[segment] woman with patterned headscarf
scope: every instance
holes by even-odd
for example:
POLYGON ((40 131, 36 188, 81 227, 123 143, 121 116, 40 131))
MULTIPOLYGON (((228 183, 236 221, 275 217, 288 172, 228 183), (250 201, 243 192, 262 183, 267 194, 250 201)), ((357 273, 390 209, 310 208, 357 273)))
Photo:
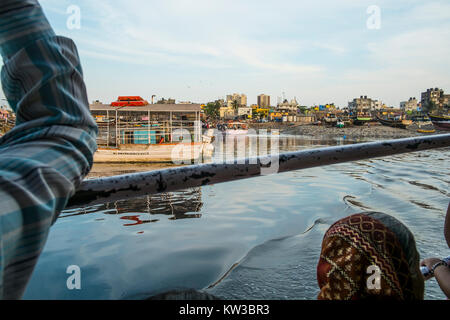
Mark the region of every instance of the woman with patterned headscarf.
POLYGON ((409 300, 423 299, 424 293, 424 280, 419 268, 419 256, 412 233, 398 220, 386 214, 375 212, 367 212, 353 215, 342 219, 333 224, 325 234, 317 270, 318 281, 320 289, 318 299, 337 300, 376 299, 409 300))

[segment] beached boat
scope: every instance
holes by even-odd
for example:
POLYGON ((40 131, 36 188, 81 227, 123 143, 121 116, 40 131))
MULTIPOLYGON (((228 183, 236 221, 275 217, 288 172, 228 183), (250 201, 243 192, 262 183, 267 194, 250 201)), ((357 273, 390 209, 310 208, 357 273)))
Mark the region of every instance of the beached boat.
POLYGON ((386 126, 390 126, 391 127, 405 129, 412 124, 412 120, 408 120, 397 118, 399 117, 392 119, 384 119, 377 117, 377 120, 382 124, 386 126))
POLYGON ((117 106, 98 104, 90 105, 91 112, 97 122, 99 132, 97 140, 98 150, 94 155, 94 162, 120 163, 127 162, 171 162, 178 163, 182 161, 195 161, 212 156, 213 149, 212 142, 213 130, 206 130, 206 134, 202 134, 202 130, 200 118, 201 107, 197 104, 182 105, 156 104, 141 106, 117 106))
POLYGON ((335 126, 337 124, 338 120, 338 119, 335 114, 331 114, 327 115, 327 116, 323 118, 324 123, 331 126, 335 126))
POLYGON ((221 127, 221 130, 223 134, 232 135, 244 135, 248 133, 248 126, 246 123, 240 122, 231 122, 227 124, 223 124, 221 127))
POLYGON ((429 117, 434 126, 438 129, 443 130, 450 131, 450 115, 429 115, 429 117))
POLYGON ((415 116, 410 119, 413 121, 413 124, 416 124, 420 127, 418 128, 425 126, 431 126, 433 125, 429 117, 427 116, 415 116))
POLYGON ((434 129, 417 129, 417 132, 422 133, 435 133, 436 130, 434 129))
POLYGON ((356 125, 363 125, 373 121, 372 117, 368 116, 358 116, 353 118, 353 124, 356 125))

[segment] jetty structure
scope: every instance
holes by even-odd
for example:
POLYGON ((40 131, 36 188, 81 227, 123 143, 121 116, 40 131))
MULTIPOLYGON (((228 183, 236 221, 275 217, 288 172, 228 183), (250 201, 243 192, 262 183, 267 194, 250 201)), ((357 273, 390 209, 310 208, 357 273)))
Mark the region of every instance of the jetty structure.
POLYGON ((98 149, 94 156, 94 162, 101 163, 156 162, 176 162, 196 161, 202 158, 207 158, 211 156, 213 151, 212 140, 212 134, 203 135, 201 123, 201 104, 150 104, 145 100, 137 96, 118 97, 118 100, 110 104, 104 104, 97 102, 90 105, 90 110, 97 123, 99 131, 97 141, 98 149))

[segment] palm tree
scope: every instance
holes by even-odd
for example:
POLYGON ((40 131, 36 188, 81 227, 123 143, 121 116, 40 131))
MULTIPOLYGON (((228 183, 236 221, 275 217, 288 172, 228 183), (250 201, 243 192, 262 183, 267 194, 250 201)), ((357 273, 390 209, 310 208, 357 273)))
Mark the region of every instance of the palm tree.
POLYGON ((233 100, 232 105, 233 109, 236 110, 237 110, 239 105, 238 106, 238 101, 237 100, 233 100))
POLYGON ((234 112, 235 116, 236 115, 239 105, 237 100, 233 100, 232 105, 234 112))

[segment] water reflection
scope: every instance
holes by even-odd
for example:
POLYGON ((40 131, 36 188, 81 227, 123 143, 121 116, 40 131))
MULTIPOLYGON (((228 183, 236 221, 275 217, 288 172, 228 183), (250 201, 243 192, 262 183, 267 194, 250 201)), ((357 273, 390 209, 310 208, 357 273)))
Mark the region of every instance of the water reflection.
MULTIPOLYGON (((148 195, 143 197, 112 202, 80 209, 73 209, 63 211, 59 218, 66 218, 98 212, 108 215, 119 215, 128 214, 118 218, 121 220, 125 220, 123 226, 133 226, 150 223, 158 222, 160 220, 154 217, 157 215, 164 215, 169 216, 168 220, 190 219, 202 218, 200 212, 203 205, 201 188, 192 188, 187 190, 153 195, 148 195)), ((97 217, 96 221, 102 221, 103 219, 97 217)))
MULTIPOLYGON (((25 294, 24 299, 140 299, 174 289, 192 288, 203 289, 217 283, 211 293, 227 299, 315 299, 317 293, 316 266, 324 233, 333 222, 347 215, 367 210, 381 211, 396 217, 407 225, 415 235, 418 248, 422 257, 448 255, 442 233, 444 209, 448 207, 450 167, 450 148, 420 152, 314 168, 208 186, 200 188, 119 201, 84 208, 64 211, 51 230, 47 243, 25 294), (66 290, 67 277, 66 268, 71 265, 79 265, 82 271, 83 290, 66 290), (227 274, 238 263, 237 267, 227 274)), ((281 152, 358 142, 345 139, 326 140, 280 135, 278 144, 281 152)), ((107 165, 97 167, 99 176, 109 172, 116 174, 150 170, 147 165, 131 164, 111 167, 107 165)), ((427 299, 443 299, 437 282, 427 282, 427 299)), ((219 159, 226 153, 237 155, 237 139, 224 150, 216 150, 215 157, 219 159)), ((256 144, 250 137, 243 137, 246 146, 256 144)), ((269 150, 274 137, 265 136, 269 150)))
POLYGON ((213 157, 206 162, 230 162, 234 159, 262 156, 269 154, 276 154, 314 148, 331 146, 352 144, 366 141, 354 140, 350 140, 343 137, 333 139, 313 138, 304 136, 284 135, 273 135, 269 133, 263 134, 233 135, 220 135, 216 136, 213 143, 214 147, 213 157))

